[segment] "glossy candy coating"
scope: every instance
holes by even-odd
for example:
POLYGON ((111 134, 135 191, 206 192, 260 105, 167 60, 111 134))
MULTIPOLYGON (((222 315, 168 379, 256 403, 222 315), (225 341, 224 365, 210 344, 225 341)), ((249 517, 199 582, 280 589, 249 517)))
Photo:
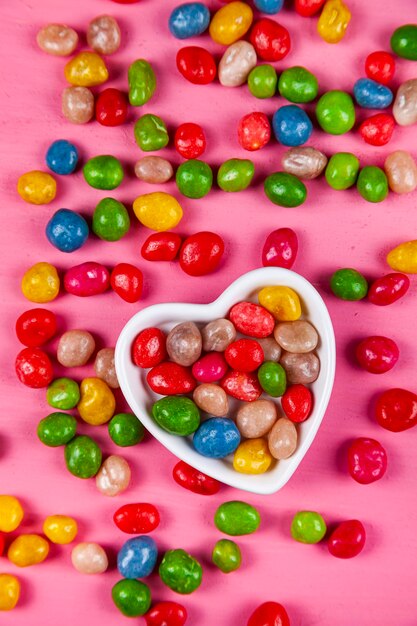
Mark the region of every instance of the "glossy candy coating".
POLYGON ((265 473, 269 468, 273 460, 269 450, 267 441, 263 438, 255 438, 251 439, 248 439, 240 443, 234 454, 233 461, 233 468, 240 473, 255 475, 265 473))
POLYGON ((92 158, 86 162, 83 168, 83 174, 86 181, 93 188, 104 190, 111 190, 116 188, 122 183, 124 176, 124 172, 120 161, 111 155, 101 155, 92 158))
POLYGON ((391 339, 381 336, 370 336, 358 343, 355 349, 356 358, 360 366, 368 372, 376 374, 381 374, 391 370, 395 365, 399 357, 399 352, 397 344, 391 339))
POLYGON ((89 87, 99 85, 107 81, 109 77, 107 68, 102 58, 94 52, 85 51, 79 53, 65 65, 64 71, 65 79, 71 84, 76 86, 89 87))
POLYGON ((284 171, 305 180, 309 180, 317 178, 323 171, 328 163, 327 158, 323 153, 316 149, 311 147, 292 147, 283 154, 281 162, 284 171))
POLYGON ((231 368, 243 372, 251 372, 257 369, 262 363, 264 359, 263 351, 258 342, 253 339, 239 339, 229 345, 224 354, 226 361, 231 368))
POLYGON ((323 518, 319 513, 312 511, 300 511, 294 515, 291 525, 291 534, 294 539, 299 542, 309 544, 314 544, 320 542, 323 538, 327 529, 326 524, 323 518))
POLYGON ((154 419, 161 428, 172 434, 183 436, 187 436, 195 432, 198 428, 200 424, 200 413, 197 406, 190 398, 182 396, 167 396, 155 402, 152 408, 152 414, 154 419))
POLYGON ((112 271, 110 277, 110 281, 111 287, 115 293, 128 303, 134 303, 138 301, 142 295, 143 281, 143 275, 140 269, 131 264, 125 263, 120 263, 115 266, 112 271))
POLYGON ((401 432, 413 427, 417 424, 417 395, 407 390, 398 388, 394 388, 383 392, 379 397, 376 404, 375 411, 376 419, 380 426, 392 432, 401 432))
POLYGON ((2 573, 0 575, 0 611, 9 611, 15 608, 18 603, 20 595, 20 583, 17 577, 10 574, 2 573))
POLYGON ((134 106, 141 106, 147 103, 152 97, 156 89, 157 83, 154 71, 150 63, 143 59, 138 59, 129 66, 128 73, 129 97, 130 104, 134 106))
POLYGON ((352 98, 348 93, 338 90, 334 90, 325 93, 321 96, 316 106, 316 112, 317 120, 321 128, 326 132, 334 135, 338 135, 346 133, 351 130, 355 122, 355 110, 352 98))
POLYGON ((385 160, 384 167, 385 173, 387 177, 390 190, 398 194, 409 193, 413 191, 417 188, 417 166, 415 161, 410 153, 402 150, 398 150, 388 155, 385 160))
POLYGON ((206 5, 201 2, 189 2, 177 6, 171 13, 169 19, 169 29, 172 35, 178 39, 185 39, 200 35, 208 28, 210 21, 210 12, 206 5))
POLYGON ((183 157, 187 159, 196 159, 203 153, 206 147, 206 140, 202 127, 194 123, 186 123, 179 125, 175 133, 174 140, 175 147, 178 153, 183 157))
POLYGON ((226 539, 222 539, 217 541, 213 549, 212 556, 213 563, 224 573, 229 573, 239 568, 241 564, 241 552, 239 546, 231 540, 226 539))
POLYGON ((357 520, 348 520, 340 523, 332 532, 328 540, 328 547, 330 554, 336 557, 344 559, 355 557, 362 551, 366 540, 366 533, 363 524, 357 520))
POLYGON ((31 204, 39 205, 48 204, 56 197, 56 181, 49 173, 37 170, 33 170, 22 175, 18 178, 17 189, 18 193, 23 200, 31 204))
POLYGON ((275 422, 268 436, 268 445, 270 453, 274 458, 280 460, 289 458, 296 451, 298 437, 296 428, 293 422, 283 416, 275 422))
POLYGON ((137 366, 144 368, 150 368, 160 364, 167 357, 166 346, 166 336, 159 328, 147 328, 140 332, 135 339, 132 348, 132 359, 137 366))
POLYGON ((24 516, 24 512, 20 502, 16 497, 9 495, 0 495, 0 532, 9 533, 15 531, 19 526, 24 516))
POLYGON ((313 130, 312 122, 306 112, 296 105, 286 105, 281 107, 273 114, 272 125, 276 139, 282 144, 286 146, 299 146, 307 142, 311 135, 313 130))
POLYGON ((115 348, 103 348, 97 352, 94 363, 94 370, 97 377, 103 380, 113 389, 119 388, 119 383, 117 377, 115 366, 115 348))
POLYGON ((370 285, 368 293, 368 298, 371 303, 380 306, 386 306, 392 304, 405 295, 410 287, 410 280, 405 274, 397 273, 391 273, 377 279, 370 285))
POLYGON ((79 156, 78 151, 75 145, 66 140, 61 139, 53 142, 48 148, 45 159, 47 165, 55 174, 66 175, 73 173, 77 165, 79 156))
POLYGON ((390 114, 379 113, 363 121, 359 127, 359 131, 361 136, 365 142, 371 145, 378 146, 386 145, 391 140, 395 126, 395 120, 390 114))
POLYGON ((304 421, 310 416, 313 404, 313 399, 312 394, 309 388, 302 384, 295 384, 288 386, 281 399, 281 405, 287 418, 296 424, 304 421))
POLYGON ((367 294, 368 288, 368 284, 364 276, 354 269, 350 268, 338 269, 332 276, 330 283, 331 289, 334 295, 341 299, 351 301, 355 301, 363 299, 367 294))
POLYGON ((75 476, 79 478, 90 478, 96 475, 100 468, 102 459, 102 454, 98 444, 88 436, 82 435, 75 437, 66 444, 65 449, 65 458, 67 469, 75 476))
POLYGON ((115 398, 109 386, 102 380, 96 377, 92 377, 83 379, 80 386, 81 398, 77 408, 81 418, 86 422, 92 425, 100 425, 109 421, 114 414, 115 406, 115 398))
POLYGON ((387 264, 394 270, 406 273, 417 273, 417 240, 411 240, 413 241, 403 242, 390 251, 387 256, 387 264))
POLYGON ((230 192, 237 192, 246 189, 250 184, 254 175, 254 166, 253 162, 247 159, 238 159, 234 158, 223 162, 218 171, 217 176, 217 184, 223 191, 230 192))
POLYGON ((407 24, 401 26, 394 31, 391 37, 391 47, 394 53, 398 56, 405 59, 416 61, 417 59, 417 24, 407 24))
POLYGON ((207 352, 213 351, 224 352, 224 351, 236 337, 236 330, 233 323, 226 319, 218 319, 210 322, 201 329, 201 333, 203 341, 203 350, 207 352))
POLYGON ((229 410, 229 405, 226 393, 219 385, 208 383, 204 383, 197 386, 193 393, 193 399, 198 408, 212 416, 217 417, 227 417, 229 410))
POLYGON ((192 372, 197 381, 203 383, 211 383, 220 380, 225 374, 227 370, 227 365, 224 356, 216 352, 210 352, 197 360, 192 367, 192 372))
POLYGON ((296 12, 300 15, 304 17, 310 17, 316 14, 322 7, 325 1, 326 0, 295 0, 295 4, 294 7, 296 12))
POLYGON ((293 103, 303 103, 310 102, 316 98, 318 93, 318 82, 315 76, 305 68, 300 66, 294 66, 283 71, 279 78, 278 87, 280 95, 293 103))
POLYGON ((291 48, 291 42, 290 35, 287 29, 276 21, 269 18, 261 18, 255 22, 250 32, 249 38, 256 51, 257 55, 264 61, 274 62, 282 60, 289 52, 291 48))
POLYGON ((253 18, 253 13, 251 8, 246 3, 238 1, 233 1, 222 7, 212 17, 209 28, 209 32, 212 39, 217 43, 223 45, 229 45, 242 38, 250 28, 253 18))
POLYGON ((166 344, 166 349, 169 356, 172 361, 186 367, 190 366, 198 360, 201 354, 202 348, 202 339, 200 331, 194 322, 182 322, 171 329, 167 337, 166 344))
POLYGON ((35 37, 39 48, 48 54, 55 56, 68 56, 72 54, 78 45, 78 35, 75 30, 63 24, 50 23, 40 29, 35 37))
POLYGON ((251 94, 257 98, 262 99, 270 98, 274 96, 277 90, 278 77, 275 69, 272 65, 266 64, 255 66, 250 73, 248 77, 248 87, 251 94))
POLYGON ((299 320, 292 322, 284 322, 277 325, 274 330, 274 336, 278 344, 285 350, 289 352, 300 353, 304 353, 309 352, 315 349, 318 343, 318 334, 315 328, 308 322, 304 320, 299 320))
POLYGON ((215 526, 219 531, 231 536, 240 536, 254 533, 258 529, 261 522, 261 518, 259 513, 256 508, 245 502, 241 501, 227 501, 219 506, 215 513, 214 520, 215 526))
POLYGON ((125 459, 117 455, 110 455, 103 463, 96 475, 96 487, 101 494, 111 497, 113 497, 125 491, 129 486, 131 478, 131 471, 129 465, 125 459))
POLYGON ((55 314, 51 311, 41 308, 36 308, 25 311, 17 318, 15 329, 18 340, 27 347, 39 347, 54 337, 57 331, 57 322, 55 314))
POLYGON ((193 445, 197 452, 206 457, 213 458, 223 458, 234 452, 240 443, 240 434, 234 422, 230 418, 217 417, 213 417, 201 423, 194 435, 193 440, 193 445))
POLYGON ((73 439, 76 433, 77 423, 75 417, 66 413, 55 412, 47 416, 40 421, 37 428, 37 436, 43 444, 52 447, 63 446, 73 439))
POLYGON ((197 159, 190 159, 180 165, 176 172, 176 183, 179 191, 185 196, 189 198, 198 199, 204 197, 210 192, 212 186, 213 176, 211 167, 206 163, 197 159))
POLYGON ((304 184, 294 175, 284 172, 276 172, 267 176, 264 182, 264 190, 266 195, 270 201, 279 206, 288 207, 297 207, 305 202, 307 195, 307 190, 304 184))
POLYGON ((64 377, 53 380, 52 382, 48 387, 46 397, 48 403, 51 407, 63 410, 69 410, 74 408, 78 404, 80 396, 79 387, 77 382, 67 377, 64 377))
POLYGON ((59 341, 57 349, 57 359, 59 363, 65 367, 76 367, 85 365, 92 355, 95 349, 95 341, 92 335, 88 331, 80 330, 69 330, 62 335, 59 341))
POLYGON ((177 69, 185 79, 194 84, 203 85, 211 83, 217 75, 217 67, 214 59, 210 52, 201 47, 195 46, 189 46, 181 49, 177 52, 176 61, 177 69))
POLYGON ((395 59, 390 53, 383 51, 376 51, 371 53, 366 57, 365 64, 365 70, 367 77, 381 84, 386 85, 390 83, 395 73, 395 59))
POLYGON ((128 540, 124 543, 117 556, 117 567, 121 575, 125 578, 131 579, 142 578, 149 576, 153 570, 155 566, 158 554, 156 543, 151 537, 143 536, 139 536, 128 540))
POLYGON ((118 413, 112 417, 108 424, 108 430, 111 440, 117 445, 121 447, 127 447, 136 445, 143 440, 145 432, 143 426, 137 417, 132 413, 118 413))
POLYGON ((127 100, 123 92, 114 88, 108 88, 101 92, 98 97, 96 102, 95 113, 96 120, 103 126, 112 127, 121 125, 126 121, 128 113, 128 105, 127 100))
POLYGON ((82 216, 74 211, 66 209, 60 209, 55 212, 47 223, 45 232, 48 240, 54 247, 63 252, 70 253, 82 247, 88 239, 89 229, 87 222, 82 216))
POLYGON ((230 370, 221 381, 220 384, 227 394, 241 401, 252 402, 258 399, 262 393, 262 389, 255 373, 245 373, 234 370, 230 370))
POLYGON ((53 379, 53 367, 48 355, 39 348, 25 348, 18 353, 15 362, 15 368, 16 374, 21 383, 31 388, 40 388, 47 387, 53 379))
POLYGON ((226 87, 237 87, 245 83, 251 70, 256 66, 257 58, 256 52, 252 44, 244 40, 240 40, 230 45, 223 54, 218 67, 218 75, 220 84, 226 87))
POLYGON ((369 484, 378 480, 384 476, 387 468, 387 453, 383 446, 377 440, 362 437, 355 440, 350 444, 347 455, 348 457, 348 467, 349 473, 354 480, 361 484, 369 484))
POLYGON ((387 108, 392 103, 393 97, 392 91, 388 87, 368 78, 361 78, 356 81, 353 88, 354 97, 358 105, 364 108, 380 109, 387 108))
POLYGON ((19 567, 28 567, 42 562, 47 558, 49 551, 49 544, 42 536, 35 534, 22 534, 13 540, 8 549, 7 556, 10 561, 15 565, 19 567))
POLYGON ((171 163, 167 160, 158 156, 144 156, 135 165, 135 174, 137 178, 149 184, 163 184, 172 178, 174 172, 171 163))
POLYGON ((271 134, 271 130, 268 117, 263 112, 253 112, 246 115, 239 121, 238 128, 238 139, 239 143, 245 150, 252 151, 258 150, 265 146, 269 142, 271 134))
POLYGON ((140 149, 147 152, 159 150, 167 146, 169 139, 167 128, 163 120, 159 117, 153 114, 148 113, 139 118, 136 122, 134 128, 134 134, 136 142, 140 149))
POLYGON ((281 355, 281 349, 273 337, 268 337, 264 338, 259 338, 258 341, 262 348, 264 352, 264 357, 266 361, 271 361, 278 362, 281 355))
POLYGON ((65 545, 71 543, 77 535, 78 529, 77 523, 75 519, 71 517, 63 515, 53 515, 46 518, 43 524, 43 531, 47 538, 54 544, 65 545))
POLYGON ((81 573, 91 575, 104 573, 108 567, 108 558, 104 549, 98 543, 89 543, 83 542, 74 547, 71 554, 71 561, 74 568, 81 573))
POLYGON ((189 369, 176 363, 168 362, 162 362, 151 369, 148 373, 146 379, 148 384, 153 391, 161 395, 174 395, 187 393, 191 393, 196 386, 196 382, 189 369))
POLYGON ((270 233, 265 241, 262 252, 262 265, 267 266, 284 267, 282 268, 290 269, 295 262, 298 250, 298 239, 296 234, 291 228, 280 228, 270 233))
POLYGON ((94 114, 94 96, 90 89, 86 87, 75 86, 71 86, 64 89, 62 93, 62 102, 61 104, 62 112, 65 118, 72 123, 77 124, 84 124, 90 121, 94 114))
POLYGON ((221 483, 209 476, 185 463, 184 461, 180 461, 173 467, 173 477, 176 483, 186 489, 194 493, 201 495, 213 495, 220 490, 221 483))
POLYGON ((284 606, 276 602, 265 602, 256 608, 254 612, 251 615, 247 623, 247 626, 290 626, 289 618, 284 606))
POLYGON ((383 201, 388 196, 388 181, 385 173, 381 168, 374 166, 365 166, 359 173, 357 181, 357 187, 358 191, 363 198, 369 202, 374 202, 374 203, 383 201))
POLYGON ((112 598, 115 605, 124 616, 131 617, 137 617, 145 614, 149 609, 151 605, 151 593, 149 587, 144 583, 140 581, 131 579, 122 579, 115 584, 112 589, 112 598))
POLYGON ((121 34, 119 25, 114 17, 107 15, 101 15, 91 20, 88 26, 86 36, 89 47, 99 54, 108 55, 113 54, 119 49, 121 41, 121 34))
POLYGON ((281 321, 296 321, 301 315, 301 304, 297 293, 291 288, 283 286, 270 286, 262 289, 258 294, 259 303, 273 315, 276 320, 281 321))
POLYGON ((266 361, 259 367, 258 374, 258 379, 263 390, 271 397, 278 397, 282 396, 286 388, 286 376, 284 368, 278 363, 270 361, 266 361))
POLYGON ((122 505, 114 514, 113 519, 117 527, 122 531, 129 534, 143 534, 151 532, 157 528, 160 522, 160 517, 158 509, 153 504, 145 503, 134 503, 122 505))
POLYGON ((317 30, 322 39, 328 43, 337 43, 342 40, 345 34, 351 18, 351 14, 347 6, 340 0, 327 0, 325 3, 317 24, 317 30))
POLYGON ((184 626, 188 618, 187 610, 180 603, 169 601, 155 603, 145 616, 147 626, 184 626))
POLYGON ((264 436, 270 431, 277 418, 277 411, 276 406, 272 401, 261 399, 250 403, 245 403, 239 407, 236 417, 236 424, 242 436, 248 439, 252 439, 264 436))
POLYGON ((159 232, 171 229, 178 225, 182 218, 183 214, 182 208, 178 201, 170 194, 163 192, 154 192, 142 195, 135 199, 133 203, 133 211, 140 222, 146 227, 159 232))
POLYGON ((174 549, 166 552, 159 567, 159 574, 163 583, 176 592, 182 594, 189 594, 196 590, 200 585, 202 581, 202 568, 199 562, 189 554, 181 549, 174 549))
POLYGON ((312 352, 304 354, 296 354, 287 352, 283 352, 280 359, 280 364, 284 367, 287 377, 288 383, 295 384, 308 384, 313 382, 318 378, 320 370, 320 362, 317 356, 312 352))
POLYGON ((340 152, 332 155, 327 165, 325 172, 325 178, 330 187, 337 190, 341 190, 348 189, 356 183, 360 165, 357 157, 351 153, 345 152, 340 152))
POLYGON ((254 4, 256 8, 260 11, 264 13, 271 14, 275 14, 279 12, 282 8, 285 0, 254 0, 254 4))
POLYGON ((218 234, 207 231, 203 231, 189 236, 184 241, 180 250, 179 260, 181 269, 187 274, 191 276, 201 276, 215 271, 220 264, 224 251, 224 244, 223 240, 218 234))

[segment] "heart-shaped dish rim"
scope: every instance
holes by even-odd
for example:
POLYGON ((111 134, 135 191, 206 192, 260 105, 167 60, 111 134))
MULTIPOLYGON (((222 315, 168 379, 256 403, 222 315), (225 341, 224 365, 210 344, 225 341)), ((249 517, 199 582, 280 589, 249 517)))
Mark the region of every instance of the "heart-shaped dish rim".
POLYGON ((136 313, 125 325, 118 338, 115 354, 116 370, 121 389, 129 405, 148 431, 179 459, 229 486, 259 494, 270 494, 276 492, 286 484, 305 456, 317 433, 329 402, 335 376, 336 353, 333 327, 326 305, 318 292, 305 278, 290 270, 274 267, 267 267, 251 271, 239 277, 213 302, 206 304, 178 303, 165 303, 152 305, 136 313), (195 451, 189 439, 172 435, 160 428, 152 418, 150 409, 153 402, 160 397, 152 392, 146 384, 146 375, 149 370, 143 370, 134 365, 131 356, 131 346, 138 333, 147 327, 159 327, 167 331, 180 322, 191 321, 203 323, 226 316, 233 304, 243 300, 255 300, 256 293, 264 286, 281 285, 293 288, 298 294, 302 303, 303 317, 309 320, 316 328, 320 337, 319 345, 316 351, 320 358, 321 368, 318 379, 313 384, 314 404, 312 414, 305 422, 297 426, 299 434, 297 450, 289 459, 278 462, 264 474, 252 475, 237 472, 233 469, 231 458, 223 459, 206 458, 195 451))

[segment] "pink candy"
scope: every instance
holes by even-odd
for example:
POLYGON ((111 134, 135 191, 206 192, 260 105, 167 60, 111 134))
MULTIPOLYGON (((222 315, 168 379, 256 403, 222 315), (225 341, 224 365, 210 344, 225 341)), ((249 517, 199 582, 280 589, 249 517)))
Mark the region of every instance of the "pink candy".
POLYGON ((71 268, 65 273, 64 280, 64 287, 67 292, 80 297, 85 297, 100 294, 104 292, 109 288, 110 282, 110 275, 106 267, 96 262, 85 262, 71 268))
POLYGON ((192 374, 196 380, 202 383, 211 383, 220 380, 225 375, 228 368, 227 364, 222 354, 218 352, 210 352, 194 363, 192 370, 192 374))

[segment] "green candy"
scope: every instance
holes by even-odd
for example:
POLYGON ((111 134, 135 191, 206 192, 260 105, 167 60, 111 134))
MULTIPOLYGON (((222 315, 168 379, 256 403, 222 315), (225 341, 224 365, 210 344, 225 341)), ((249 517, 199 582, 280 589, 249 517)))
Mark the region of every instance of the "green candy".
POLYGON ((215 514, 214 522, 218 530, 228 535, 235 536, 250 534, 254 532, 258 529, 261 520, 258 512, 253 506, 241 501, 228 501, 219 506, 215 514))
POLYGON ((115 584, 112 589, 112 598, 114 603, 123 615, 130 617, 136 617, 144 615, 149 609, 151 605, 151 595, 149 587, 144 583, 138 580, 132 579, 122 579, 115 584))
POLYGON ((145 114, 136 121, 134 128, 134 134, 137 145, 145 152, 153 151, 157 151, 167 146, 169 139, 167 128, 165 124, 161 118, 152 114, 145 114))
POLYGON ((248 85, 250 93, 257 98, 262 99, 270 98, 275 95, 277 88, 277 74, 275 69, 272 65, 264 64, 255 67, 250 73, 248 77, 248 85))
POLYGON ((110 155, 101 155, 92 158, 86 162, 83 168, 83 174, 86 181, 93 188, 104 190, 110 190, 114 189, 120 185, 124 177, 124 172, 120 161, 116 158, 110 155))
POLYGON ((189 594, 196 590, 200 585, 202 580, 202 568, 199 562, 188 553, 182 549, 174 549, 166 552, 160 565, 159 570, 159 574, 164 584, 174 591, 181 594, 189 594))
POLYGON ((306 103, 316 99, 318 92, 318 82, 316 77, 304 67, 296 66, 283 71, 279 79, 278 86, 279 92, 281 96, 294 103, 306 103))
POLYGON ((102 453, 97 443, 90 437, 82 435, 73 438, 65 447, 65 459, 67 468, 74 476, 85 479, 95 476, 100 468, 102 460, 102 453))
POLYGON ((241 564, 241 552, 239 546, 233 541, 226 539, 221 539, 215 544, 212 555, 212 561, 222 572, 227 573, 237 570, 241 564))
POLYGON ((355 110, 352 98, 348 93, 337 90, 333 90, 322 95, 317 104, 316 109, 317 120, 321 128, 326 132, 334 135, 338 135, 346 133, 351 130, 355 122, 355 110))
POLYGON ((124 205, 120 202, 112 198, 108 197, 101 200, 97 205, 94 211, 92 221, 92 230, 98 237, 106 241, 118 241, 129 231, 130 225, 130 220, 128 212, 124 205))
POLYGON ((264 190, 267 197, 276 205, 289 208, 296 207, 304 203, 307 195, 307 189, 303 182, 293 175, 289 173, 281 172, 277 172, 268 176, 264 182, 264 190))
POLYGON ((130 104, 134 106, 140 106, 151 100, 156 88, 156 77, 153 69, 149 62, 143 59, 140 59, 133 62, 130 66, 128 70, 129 100, 130 104))
POLYGON ((123 447, 133 446, 142 441, 145 431, 143 425, 133 413, 120 413, 113 416, 108 424, 108 428, 109 436, 116 445, 123 447))
POLYGON ((355 301, 363 299, 367 294, 368 288, 368 284, 365 278, 357 270, 350 268, 344 268, 336 271, 331 278, 331 289, 335 296, 339 297, 341 299, 349 301, 355 301))
POLYGON ((260 367, 258 371, 258 379, 262 388, 269 396, 276 397, 282 396, 285 392, 287 383, 286 382, 286 373, 283 367, 278 363, 271 361, 265 361, 260 367))
POLYGON ((294 539, 299 542, 309 544, 314 544, 320 542, 323 538, 327 529, 326 524, 323 518, 319 513, 311 511, 301 511, 296 513, 292 521, 291 528, 291 534, 294 539))
POLYGON ((346 152, 342 152, 336 153, 329 159, 325 172, 325 178, 330 187, 336 190, 344 190, 349 188, 355 184, 359 170, 359 161, 354 154, 346 152))
POLYGON ((54 412, 41 420, 38 425, 37 430, 38 437, 43 444, 50 447, 56 447, 64 445, 73 439, 76 433, 77 423, 76 419, 71 415, 66 413, 54 412))
POLYGON ((388 196, 388 181, 385 173, 381 168, 374 166, 366 166, 360 171, 357 182, 357 187, 358 191, 363 198, 369 202, 375 203, 383 201, 388 196))
POLYGON ((218 170, 217 179, 218 186, 224 191, 229 192, 237 192, 246 189, 250 184, 254 175, 254 165, 252 161, 247 159, 236 159, 238 158, 225 161, 218 170))
POLYGON ((167 396, 157 401, 153 406, 152 413, 154 418, 160 427, 172 434, 183 436, 187 436, 195 432, 199 426, 200 422, 200 413, 195 403, 189 398, 182 396, 167 396))
POLYGON ((392 35, 390 43, 393 51, 396 54, 400 57, 410 60, 417 61, 417 24, 407 24, 396 29, 392 35))
POLYGON ((80 399, 80 392, 78 383, 70 378, 64 377, 53 380, 47 389, 47 401, 50 406, 62 410, 69 410, 74 408, 78 403, 80 399))
POLYGON ((176 175, 176 183, 179 190, 185 197, 196 199, 201 198, 207 195, 211 189, 213 180, 213 174, 210 166, 206 163, 200 160, 194 159, 190 159, 180 165, 177 170, 176 175))

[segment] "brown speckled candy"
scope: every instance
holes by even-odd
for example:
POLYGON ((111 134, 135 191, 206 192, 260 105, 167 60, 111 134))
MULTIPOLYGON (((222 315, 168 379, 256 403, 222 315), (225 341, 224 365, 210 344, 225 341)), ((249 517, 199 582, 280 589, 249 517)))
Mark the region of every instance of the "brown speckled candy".
POLYGON ((399 150, 388 155, 385 161, 384 167, 390 189, 394 192, 400 194, 409 193, 415 190, 417 186, 417 166, 412 156, 408 151, 399 150))
POLYGON ((113 54, 119 49, 121 41, 121 34, 119 26, 116 20, 112 17, 108 15, 102 15, 93 19, 89 24, 87 32, 87 41, 89 46, 98 53, 105 55, 113 54))
POLYGON ((270 337, 264 338, 257 338, 257 342, 261 345, 264 355, 264 360, 269 361, 278 362, 280 358, 281 354, 281 348, 274 338, 270 337))
POLYGON ((256 65, 257 61, 257 57, 255 49, 251 43, 240 39, 228 47, 221 58, 218 69, 219 82, 224 86, 231 87, 236 87, 241 85, 246 82, 248 76, 251 71, 256 65))
POLYGON ((286 351, 294 353, 305 353, 310 352, 315 349, 318 343, 318 334, 314 327, 309 322, 301 320, 290 322, 285 322, 277 324, 274 331, 274 336, 279 345, 286 351))
POLYGON ((226 319, 217 319, 210 322, 202 329, 203 349, 208 352, 213 351, 223 352, 236 338, 236 330, 232 322, 226 319))
POLYGON ((138 161, 135 165, 135 175, 141 180, 149 184, 161 184, 170 180, 173 175, 173 168, 169 161, 159 156, 145 156, 138 161))
POLYGON ((224 390, 218 385, 210 383, 204 383, 197 386, 193 393, 193 399, 196 405, 203 411, 215 417, 224 417, 228 415, 229 409, 229 405, 227 396, 224 390))
POLYGON ((39 48, 48 54, 56 56, 68 56, 72 54, 78 45, 78 35, 74 29, 62 24, 48 24, 40 29, 36 38, 39 48))
POLYGON ((110 455, 103 463, 96 476, 96 485, 98 490, 106 496, 113 497, 126 490, 130 483, 131 477, 131 473, 130 466, 124 458, 117 455, 110 455))
POLYGON ((94 97, 90 89, 86 87, 76 86, 71 86, 66 88, 65 88, 62 94, 62 112, 65 118, 72 123, 77 124, 83 124, 89 122, 92 118, 94 114, 94 97))
POLYGON ((301 179, 310 180, 318 177, 323 171, 327 164, 327 158, 323 153, 316 149, 311 147, 305 147, 301 146, 292 148, 286 151, 282 158, 282 166, 284 171, 294 175, 301 179))
POLYGON ((184 322, 175 326, 170 332, 167 337, 166 346, 167 351, 170 358, 174 362, 187 367, 191 365, 197 361, 201 354, 202 348, 202 339, 200 331, 194 322, 184 322))
POLYGON ((292 384, 308 384, 314 382, 318 377, 320 369, 320 362, 317 356, 311 352, 304 354, 300 354, 287 352, 283 352, 281 356, 280 362, 286 371, 287 381, 292 384))
POLYGON ((269 434, 268 439, 268 444, 271 455, 278 460, 287 459, 296 451, 298 435, 295 425, 288 418, 281 418, 276 421, 269 434))
POLYGON ((276 406, 272 401, 260 399, 253 402, 241 404, 236 417, 236 424, 242 436, 248 438, 257 438, 266 435, 271 429, 277 418, 277 411, 276 406))
POLYGON ((119 384, 116 373, 114 356, 115 352, 114 348, 103 348, 97 353, 94 364, 94 369, 97 377, 105 381, 113 389, 119 388, 119 384))
POLYGON ((75 367, 85 365, 89 360, 95 349, 95 342, 93 337, 88 331, 80 330, 71 330, 64 333, 59 340, 57 351, 57 359, 60 364, 66 367, 75 367))
POLYGON ((408 126, 417 123, 417 79, 410 79, 401 84, 397 91, 396 97, 393 106, 393 115, 397 123, 401 126, 408 126))

